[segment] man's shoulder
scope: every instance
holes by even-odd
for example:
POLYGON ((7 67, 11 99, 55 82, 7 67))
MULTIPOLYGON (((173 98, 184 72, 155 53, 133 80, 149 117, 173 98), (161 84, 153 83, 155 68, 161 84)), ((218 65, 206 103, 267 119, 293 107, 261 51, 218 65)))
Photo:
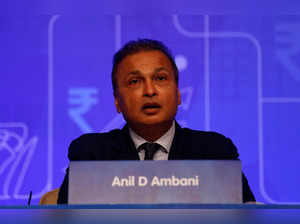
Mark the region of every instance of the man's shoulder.
POLYGON ((71 160, 85 160, 102 159, 98 157, 100 156, 105 160, 107 156, 110 157, 113 152, 114 145, 120 145, 122 141, 123 135, 124 135, 123 130, 115 129, 108 132, 98 133, 92 133, 84 134, 77 138, 72 141, 69 147, 69 151, 68 156, 71 160))
POLYGON ((184 148, 188 149, 194 153, 198 153, 209 158, 210 158, 218 159, 216 158, 225 159, 229 158, 232 159, 238 158, 237 150, 235 146, 230 139, 221 134, 217 132, 209 131, 203 131, 195 130, 187 128, 181 128, 180 135, 180 143, 184 142, 184 148))
POLYGON ((226 141, 227 139, 224 135, 217 132, 211 131, 204 131, 196 130, 188 128, 181 128, 181 132, 184 137, 189 138, 194 138, 199 140, 212 141, 226 141))
POLYGON ((123 130, 119 129, 115 129, 108 132, 98 133, 89 133, 83 134, 77 138, 73 140, 73 142, 77 142, 89 144, 98 143, 103 143, 107 142, 104 140, 112 140, 119 137, 123 134, 123 130))

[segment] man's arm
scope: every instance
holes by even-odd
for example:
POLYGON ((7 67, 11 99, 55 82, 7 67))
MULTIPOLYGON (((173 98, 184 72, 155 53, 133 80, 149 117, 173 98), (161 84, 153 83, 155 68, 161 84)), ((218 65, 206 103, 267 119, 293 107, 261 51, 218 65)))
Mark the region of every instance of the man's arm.
POLYGON ((65 177, 64 178, 62 185, 60 187, 57 203, 58 204, 67 204, 68 202, 68 184, 69 168, 67 168, 65 177))
MULTIPOLYGON (((68 151, 68 155, 69 161, 84 160, 90 160, 88 152, 84 151, 86 147, 84 145, 85 141, 89 142, 89 136, 91 135, 83 135, 78 138, 72 141, 69 147, 68 151)), ((68 194, 69 174, 69 167, 68 169, 67 167, 65 176, 63 181, 60 187, 57 204, 67 204, 68 202, 68 194)))
POLYGON ((242 187, 243 199, 243 203, 250 202, 255 202, 256 200, 253 193, 252 192, 249 186, 248 181, 243 172, 242 175, 242 187))
MULTIPOLYGON (((252 192, 248 183, 248 181, 246 177, 242 171, 242 191, 243 201, 244 203, 249 202, 255 202, 256 200, 253 193, 252 192)), ((232 151, 235 159, 239 159, 239 155, 236 147, 229 138, 225 138, 227 139, 227 150, 232 151)))

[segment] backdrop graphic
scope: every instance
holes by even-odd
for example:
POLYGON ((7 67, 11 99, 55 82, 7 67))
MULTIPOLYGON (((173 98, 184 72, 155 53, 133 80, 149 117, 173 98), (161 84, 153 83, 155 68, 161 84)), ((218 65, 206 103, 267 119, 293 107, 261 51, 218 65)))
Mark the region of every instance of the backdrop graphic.
POLYGON ((182 102, 177 115, 178 122, 183 126, 195 129, 219 132, 232 139, 239 151, 243 169, 258 200, 267 203, 300 203, 300 176, 298 172, 300 167, 299 113, 300 105, 300 16, 291 15, 283 16, 218 15, 150 14, 141 15, 113 14, 83 16, 51 15, 24 17, 0 17, 1 76, 0 85, 0 205, 26 204, 29 192, 33 190, 33 203, 37 203, 42 194, 60 186, 68 163, 67 156, 68 146, 73 139, 84 133, 106 131, 124 126, 123 117, 115 112, 110 77, 113 53, 129 40, 140 38, 149 38, 161 40, 170 48, 173 53, 180 72, 180 88, 182 96, 182 102))

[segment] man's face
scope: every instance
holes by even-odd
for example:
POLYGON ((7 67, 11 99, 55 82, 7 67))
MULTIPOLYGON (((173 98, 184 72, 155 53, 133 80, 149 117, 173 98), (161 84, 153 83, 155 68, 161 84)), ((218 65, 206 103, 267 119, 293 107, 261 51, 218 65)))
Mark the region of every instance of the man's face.
POLYGON ((131 126, 142 125, 150 125, 161 124, 173 121, 177 111, 177 108, 181 101, 178 87, 176 83, 173 68, 169 60, 166 55, 159 51, 154 50, 152 51, 142 51, 125 57, 118 66, 116 76, 117 88, 115 94, 115 104, 118 112, 122 112, 125 119, 131 126))

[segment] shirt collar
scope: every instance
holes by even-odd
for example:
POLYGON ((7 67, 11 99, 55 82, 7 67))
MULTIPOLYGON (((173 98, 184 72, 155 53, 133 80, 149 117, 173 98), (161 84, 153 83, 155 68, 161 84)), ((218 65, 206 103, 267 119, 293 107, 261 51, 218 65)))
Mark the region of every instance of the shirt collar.
MULTIPOLYGON (((172 143, 175 133, 175 121, 173 121, 171 128, 162 136, 154 142, 159 144, 163 147, 169 152, 171 147, 172 143)), ((137 149, 143 144, 149 141, 147 141, 136 133, 129 127, 129 132, 132 139, 135 145, 136 149, 137 149)))

